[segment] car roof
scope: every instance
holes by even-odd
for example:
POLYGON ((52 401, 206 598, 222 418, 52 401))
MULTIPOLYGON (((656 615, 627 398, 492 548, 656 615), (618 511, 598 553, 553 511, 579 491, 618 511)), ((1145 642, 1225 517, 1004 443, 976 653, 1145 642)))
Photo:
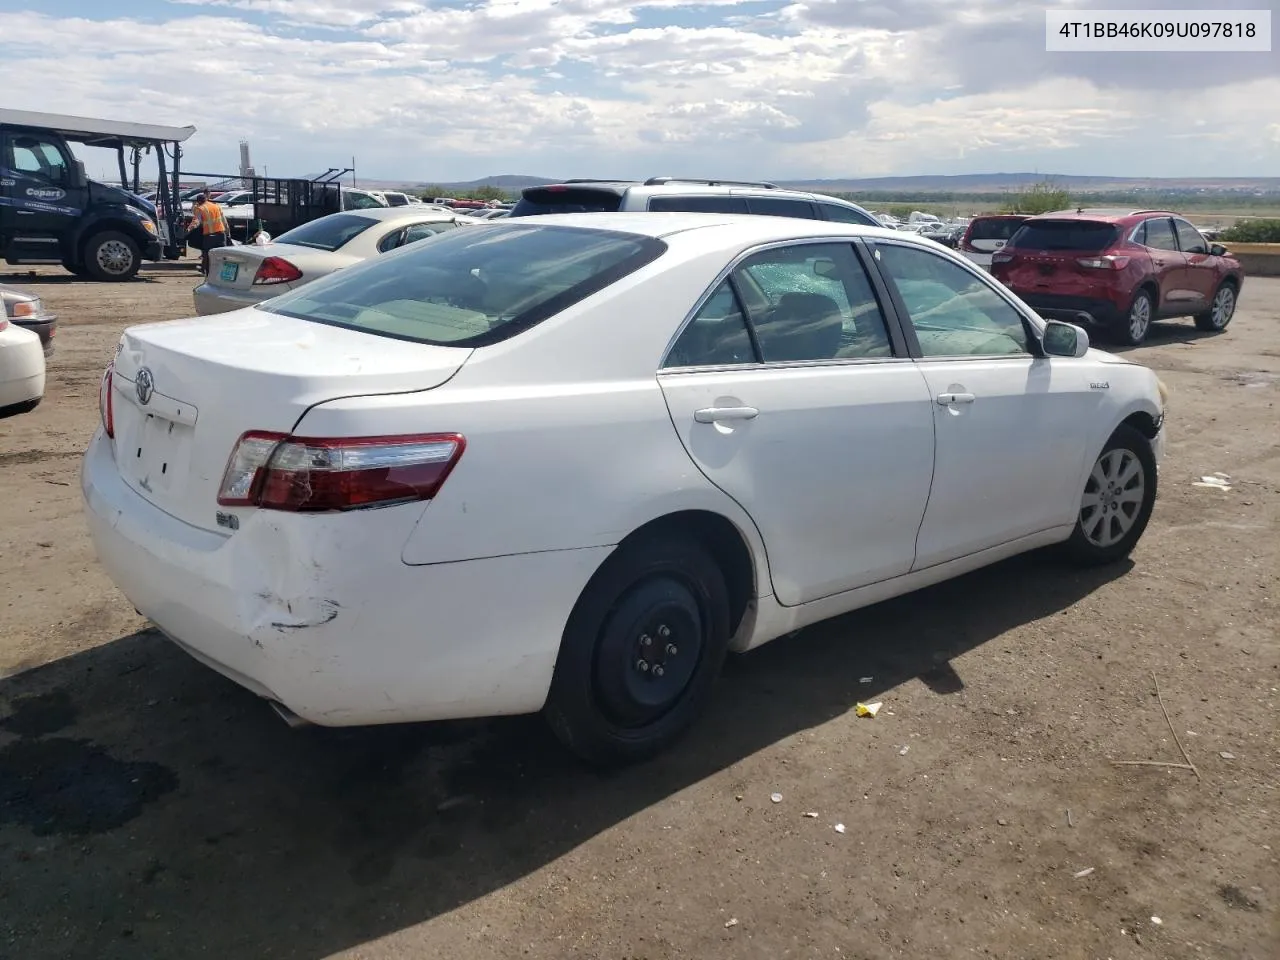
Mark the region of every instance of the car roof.
POLYGON ((1046 213, 1030 218, 1036 220, 1074 220, 1100 222, 1122 225, 1135 224, 1150 217, 1175 217, 1183 219, 1182 215, 1168 210, 1146 209, 1139 210, 1111 208, 1078 208, 1074 209, 1046 213))
POLYGON ((656 177, 646 181, 581 178, 527 187, 521 193, 558 188, 566 188, 582 190, 595 190, 621 196, 630 191, 647 191, 656 194, 666 192, 697 195, 758 192, 762 195, 829 201, 848 206, 858 206, 851 201, 828 195, 786 188, 764 181, 739 181, 728 179, 687 179, 663 177, 656 177))
POLYGON ((342 211, 345 214, 359 216, 380 221, 392 221, 400 219, 419 221, 435 219, 450 220, 460 217, 467 219, 463 214, 445 207, 424 204, 422 205, 405 205, 390 207, 381 207, 342 211))
POLYGON ((935 243, 887 228, 812 219, 743 214, 664 212, 637 211, 629 213, 590 212, 539 215, 535 218, 506 218, 485 223, 492 228, 511 229, 552 226, 602 230, 658 238, 663 238, 695 230, 711 231, 741 240, 743 246, 769 242, 836 236, 902 239, 936 248, 935 243))

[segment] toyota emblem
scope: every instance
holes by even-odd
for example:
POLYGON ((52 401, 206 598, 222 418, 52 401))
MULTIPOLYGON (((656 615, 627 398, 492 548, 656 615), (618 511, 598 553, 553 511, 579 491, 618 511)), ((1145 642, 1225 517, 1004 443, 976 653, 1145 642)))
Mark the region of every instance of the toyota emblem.
POLYGON ((149 368, 143 367, 137 371, 135 378, 135 389, 138 402, 143 405, 148 404, 154 391, 154 382, 153 375, 149 368))

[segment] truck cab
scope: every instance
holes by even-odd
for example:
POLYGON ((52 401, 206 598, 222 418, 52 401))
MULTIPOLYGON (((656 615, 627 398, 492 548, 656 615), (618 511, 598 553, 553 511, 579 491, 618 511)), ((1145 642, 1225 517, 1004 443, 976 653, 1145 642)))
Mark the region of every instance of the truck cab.
POLYGON ((167 128, 0 110, 0 257, 11 264, 61 264, 75 274, 106 282, 132 279, 143 261, 173 258, 181 253, 161 237, 175 238, 176 231, 161 229, 155 205, 130 190, 89 179, 69 145, 73 142, 114 148, 119 154, 122 184, 126 184, 124 150, 131 147, 135 159, 147 148, 189 137, 195 128, 167 128))

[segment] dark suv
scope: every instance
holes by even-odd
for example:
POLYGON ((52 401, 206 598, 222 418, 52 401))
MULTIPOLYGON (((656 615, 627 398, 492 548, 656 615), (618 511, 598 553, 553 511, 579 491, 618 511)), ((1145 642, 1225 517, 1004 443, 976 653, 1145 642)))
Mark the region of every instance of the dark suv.
POLYGON ((574 212, 624 212, 643 211, 731 213, 780 216, 858 224, 879 227, 883 225, 871 214, 856 204, 823 195, 787 190, 767 182, 654 177, 644 182, 580 179, 524 189, 510 216, 515 217, 574 212))
POLYGON ((1104 326, 1122 344, 1137 345, 1145 341, 1151 321, 1191 316, 1200 330, 1221 332, 1232 318, 1243 280, 1241 265, 1222 245, 1209 243, 1188 221, 1169 211, 1098 212, 1081 211, 1045 214, 1028 219, 992 259, 991 273, 1044 317, 1104 326))

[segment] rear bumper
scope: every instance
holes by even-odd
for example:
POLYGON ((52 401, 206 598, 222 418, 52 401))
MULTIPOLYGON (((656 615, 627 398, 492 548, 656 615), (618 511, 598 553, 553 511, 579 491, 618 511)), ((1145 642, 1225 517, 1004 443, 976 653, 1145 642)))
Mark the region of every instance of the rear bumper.
POLYGON ((269 295, 259 294, 250 291, 242 292, 232 292, 205 282, 196 287, 193 293, 196 314, 202 316, 228 312, 253 306, 286 292, 283 285, 272 288, 269 295))
POLYGON ((309 722, 332 726, 432 720, 535 712, 544 704, 566 619, 583 587, 610 550, 606 547, 411 567, 399 559, 405 530, 413 524, 398 508, 312 516, 260 511, 229 536, 193 527, 159 510, 128 487, 117 472, 111 445, 99 429, 85 454, 81 485, 91 537, 105 571, 139 612, 193 656, 260 696, 276 700, 309 722))
POLYGON ((1049 294, 1020 290, 1014 286, 1013 292, 1043 317, 1075 323, 1094 324, 1108 326, 1118 322, 1124 317, 1124 310, 1111 300, 1103 298, 1049 294))

